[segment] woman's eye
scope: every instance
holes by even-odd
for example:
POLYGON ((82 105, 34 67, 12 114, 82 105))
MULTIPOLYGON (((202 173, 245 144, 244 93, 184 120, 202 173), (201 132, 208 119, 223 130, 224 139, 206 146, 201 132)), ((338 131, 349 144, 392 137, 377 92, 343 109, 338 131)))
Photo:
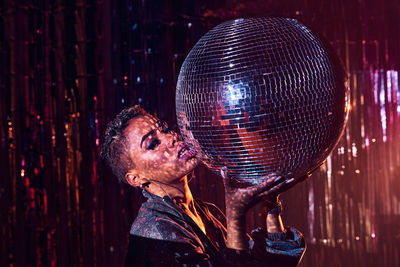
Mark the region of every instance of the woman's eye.
POLYGON ((147 147, 148 150, 152 150, 156 148, 160 143, 159 139, 153 139, 147 147))

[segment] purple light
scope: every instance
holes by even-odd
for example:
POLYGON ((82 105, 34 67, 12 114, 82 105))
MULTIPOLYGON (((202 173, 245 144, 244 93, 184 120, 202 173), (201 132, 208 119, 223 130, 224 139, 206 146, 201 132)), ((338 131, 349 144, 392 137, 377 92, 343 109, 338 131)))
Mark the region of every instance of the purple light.
POLYGON ((386 72, 387 87, 388 97, 388 102, 391 103, 392 99, 392 88, 391 75, 393 71, 391 70, 390 70, 386 72))
MULTIPOLYGON (((375 87, 376 93, 377 95, 379 89, 379 95, 380 113, 382 129, 383 138, 382 136, 383 143, 387 141, 386 129, 387 131, 387 118, 385 104, 385 91, 384 74, 383 76, 384 72, 383 70, 380 70, 380 75, 381 73, 379 88, 377 83, 377 87, 375 87)), ((376 71, 375 73, 377 74, 378 72, 376 71)), ((376 78, 378 79, 378 75, 376 78)))
POLYGON ((374 88, 373 86, 374 94, 374 98, 375 104, 378 104, 378 70, 375 70, 374 75, 373 73, 373 78, 374 88))

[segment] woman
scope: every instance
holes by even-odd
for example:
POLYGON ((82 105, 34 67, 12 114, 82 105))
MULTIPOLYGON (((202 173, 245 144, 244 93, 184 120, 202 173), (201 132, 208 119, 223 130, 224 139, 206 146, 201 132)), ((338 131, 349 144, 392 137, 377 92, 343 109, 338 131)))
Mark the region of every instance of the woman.
POLYGON ((292 228, 284 228, 280 216, 281 207, 277 195, 294 185, 293 178, 285 182, 279 176, 271 175, 265 178, 265 182, 252 187, 238 188, 231 186, 231 180, 223 167, 221 172, 225 188, 226 218, 218 208, 211 204, 193 199, 186 175, 199 164, 194 152, 190 150, 175 132, 168 129, 167 125, 137 106, 122 110, 108 125, 102 149, 102 157, 119 179, 134 187, 141 188, 147 200, 142 205, 130 231, 130 242, 126 262, 126 266, 296 266, 304 252, 305 246, 302 234, 292 228), (245 215, 250 206, 266 199, 268 212, 266 225, 267 233, 260 229, 253 231, 250 238, 245 231, 245 215))

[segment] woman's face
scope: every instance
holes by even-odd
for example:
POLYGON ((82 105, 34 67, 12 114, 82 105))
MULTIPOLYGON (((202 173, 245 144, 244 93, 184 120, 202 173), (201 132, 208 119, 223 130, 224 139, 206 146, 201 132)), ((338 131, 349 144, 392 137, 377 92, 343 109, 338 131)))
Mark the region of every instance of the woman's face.
POLYGON ((131 119, 124 133, 128 141, 129 155, 135 166, 134 172, 141 178, 158 181, 162 183, 170 184, 175 182, 179 182, 182 178, 197 166, 198 162, 193 151, 191 152, 175 131, 168 131, 167 124, 161 121, 157 118, 149 114, 144 114, 131 119))

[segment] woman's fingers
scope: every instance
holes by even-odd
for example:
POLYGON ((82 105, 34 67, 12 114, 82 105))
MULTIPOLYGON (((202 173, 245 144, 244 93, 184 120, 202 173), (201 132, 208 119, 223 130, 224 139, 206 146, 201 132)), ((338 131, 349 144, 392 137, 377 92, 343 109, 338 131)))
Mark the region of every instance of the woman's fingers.
POLYGON ((224 187, 226 191, 231 189, 232 185, 231 187, 231 177, 229 177, 228 172, 228 170, 226 166, 225 166, 221 168, 220 173, 223 179, 222 178, 224 186, 224 187))
POLYGON ((311 173, 308 173, 298 178, 296 183, 298 183, 306 180, 311 177, 311 173))
POLYGON ((292 178, 285 180, 280 180, 280 183, 271 188, 267 193, 279 194, 283 192, 288 190, 297 184, 301 182, 306 180, 311 177, 311 174, 306 174, 302 176, 297 178, 292 178))
MULTIPOLYGON (((235 188, 238 190, 249 195, 257 195, 271 188, 281 181, 284 178, 274 173, 272 173, 264 177, 264 181, 258 184, 249 187, 243 188, 235 188)), ((229 190, 233 188, 232 183, 232 178, 229 176, 227 167, 225 166, 220 169, 220 173, 223 179, 223 183, 226 190, 229 190)))
POLYGON ((265 197, 269 195, 279 194, 291 188, 298 183, 305 180, 311 176, 308 174, 295 179, 296 178, 285 179, 281 176, 277 175, 276 173, 272 173, 264 177, 263 176, 264 181, 258 184, 249 187, 243 188, 239 188, 235 187, 232 183, 232 178, 229 176, 227 167, 225 166, 221 168, 220 173, 223 179, 223 183, 225 188, 225 191, 231 194, 235 192, 243 197, 255 199, 260 199, 265 197))
POLYGON ((221 175, 224 179, 228 178, 227 169, 227 167, 225 166, 223 166, 220 171, 221 175))
POLYGON ((242 190, 247 192, 252 195, 257 195, 265 191, 267 191, 271 188, 273 187, 282 180, 282 177, 277 175, 274 173, 272 173, 265 177, 264 176, 265 180, 264 181, 256 185, 242 189, 242 190))
POLYGON ((269 192, 271 194, 279 194, 284 192, 288 190, 298 183, 299 182, 298 180, 294 178, 290 178, 289 180, 283 181, 279 184, 270 189, 269 192))
POLYGON ((267 190, 258 195, 258 199, 260 199, 273 195, 277 195, 289 189, 297 183, 297 182, 294 178, 290 178, 292 179, 284 180, 281 179, 277 181, 267 190))

